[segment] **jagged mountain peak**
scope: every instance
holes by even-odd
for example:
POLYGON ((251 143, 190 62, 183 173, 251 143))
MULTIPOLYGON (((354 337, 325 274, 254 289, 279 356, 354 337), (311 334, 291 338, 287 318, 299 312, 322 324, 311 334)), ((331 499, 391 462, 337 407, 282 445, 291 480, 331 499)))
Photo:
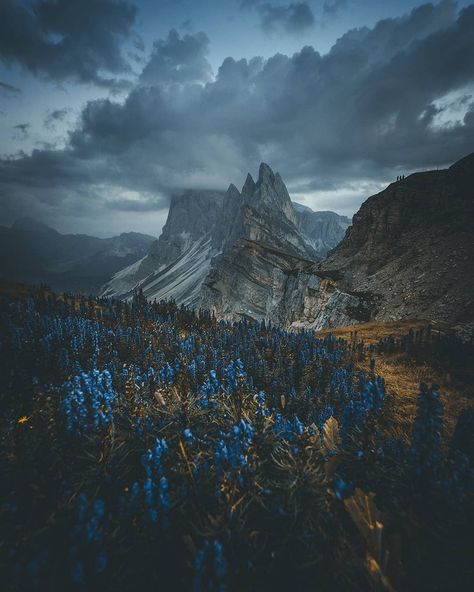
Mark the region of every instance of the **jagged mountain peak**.
POLYGON ((248 173, 244 184, 241 192, 243 196, 252 196, 255 190, 256 184, 250 173, 248 173))
POLYGON ((270 166, 264 162, 261 162, 261 163, 259 167, 259 174, 258 181, 259 183, 266 182, 266 181, 273 182, 275 178, 275 174, 270 166))
POLYGON ((231 197, 239 196, 240 198, 240 193, 236 186, 232 183, 231 183, 228 188, 226 192, 226 198, 231 197))
POLYGON ((272 216, 277 215, 279 211, 286 217, 289 222, 296 226, 297 222, 295 214, 288 191, 279 173, 274 173, 270 166, 263 162, 260 165, 258 178, 256 184, 249 173, 242 191, 242 195, 244 203, 254 209, 267 212, 271 212, 272 216))

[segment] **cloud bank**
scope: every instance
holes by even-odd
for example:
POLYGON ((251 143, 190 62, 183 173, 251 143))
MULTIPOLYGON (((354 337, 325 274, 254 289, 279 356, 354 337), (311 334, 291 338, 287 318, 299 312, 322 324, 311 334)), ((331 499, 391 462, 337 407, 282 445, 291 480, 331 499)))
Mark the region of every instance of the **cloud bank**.
POLYGON ((166 39, 158 40, 134 88, 122 102, 109 99, 89 101, 63 150, 36 150, 31 154, 3 161, 0 167, 0 195, 9 206, 11 215, 26 207, 75 216, 111 216, 111 212, 148 212, 166 207, 170 194, 188 188, 225 188, 230 181, 240 183, 248 170, 254 171, 262 159, 281 172, 293 192, 301 198, 317 193, 338 196, 331 209, 347 212, 356 208, 367 195, 368 187, 393 178, 399 172, 446 165, 474 149, 474 5, 458 12, 456 3, 448 0, 436 5, 426 4, 401 17, 382 20, 373 27, 350 30, 323 56, 308 45, 292 56, 277 54, 269 59, 225 59, 214 76, 206 57, 209 41, 204 33, 180 35, 172 30, 166 39))
POLYGON ((126 81, 116 77, 130 72, 130 67, 122 53, 122 43, 132 36, 132 27, 136 14, 136 8, 124 1, 102 0, 38 0, 30 6, 13 0, 2 0, 0 7, 0 59, 8 63, 15 62, 33 73, 55 81, 72 80, 83 83, 91 83, 113 89, 121 89, 127 85, 126 81))

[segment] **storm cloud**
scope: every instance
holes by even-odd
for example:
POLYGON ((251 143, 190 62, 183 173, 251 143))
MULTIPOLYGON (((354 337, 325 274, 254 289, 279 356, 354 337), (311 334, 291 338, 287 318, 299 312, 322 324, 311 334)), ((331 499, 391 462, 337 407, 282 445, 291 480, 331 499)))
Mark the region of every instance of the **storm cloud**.
POLYGON ((328 18, 336 17, 342 10, 346 8, 347 4, 347 0, 326 0, 323 5, 323 17, 328 18))
POLYGON ((305 2, 294 3, 286 5, 274 5, 266 2, 256 7, 261 17, 261 26, 264 31, 271 32, 281 29, 289 33, 297 34, 304 30, 312 27, 315 23, 315 18, 311 7, 305 2))
POLYGON ((206 82, 212 78, 212 70, 206 58, 208 53, 209 39, 204 33, 186 34, 181 38, 177 31, 173 29, 165 40, 159 40, 154 43, 152 54, 140 77, 140 81, 147 84, 162 84, 166 82, 206 82))
POLYGON ((15 133, 19 134, 20 137, 25 137, 28 135, 31 125, 28 123, 20 123, 22 124, 17 124, 12 127, 15 131, 15 133))
POLYGON ((255 10, 259 17, 262 30, 267 33, 272 33, 277 31, 281 31, 293 34, 299 33, 314 26, 315 22, 314 12, 307 2, 299 2, 287 4, 277 4, 263 0, 241 0, 240 3, 242 10, 255 10))
POLYGON ((188 188, 225 189, 229 182, 240 183, 248 170, 254 171, 262 159, 281 172, 293 194, 302 198, 315 192, 338 196, 331 209, 348 212, 355 209, 377 184, 391 179, 400 172, 446 165, 474 150, 474 5, 458 12, 455 2, 445 1, 437 5, 427 4, 402 17, 386 19, 373 26, 350 30, 324 56, 308 45, 292 56, 277 54, 268 59, 225 59, 213 78, 206 56, 208 40, 204 32, 182 37, 173 30, 166 39, 157 41, 139 81, 122 103, 109 98, 87 102, 64 150, 35 151, 30 155, 3 161, 0 170, 0 191, 13 209, 31 202, 71 212, 89 208, 98 214, 113 210, 144 212, 165 208, 170 194, 188 188))
POLYGON ((130 67, 122 54, 122 43, 132 36, 132 27, 136 14, 136 8, 124 1, 102 0, 83 0, 79 2, 68 0, 38 0, 30 6, 13 0, 2 0, 0 7, 0 59, 8 63, 16 62, 34 74, 56 81, 72 80, 83 83, 91 83, 113 89, 119 89, 126 86, 126 80, 116 77, 129 73, 130 67))

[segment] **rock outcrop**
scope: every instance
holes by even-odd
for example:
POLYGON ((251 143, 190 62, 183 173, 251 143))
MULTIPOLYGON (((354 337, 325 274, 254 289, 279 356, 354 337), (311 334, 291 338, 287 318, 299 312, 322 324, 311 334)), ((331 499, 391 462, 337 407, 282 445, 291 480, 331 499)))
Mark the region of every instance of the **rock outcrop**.
POLYGON ((255 241, 241 240, 221 256, 217 264, 212 267, 203 284, 201 301, 203 306, 214 311, 219 318, 232 321, 242 318, 257 320, 264 319, 280 326, 292 329, 311 328, 316 330, 324 328, 348 324, 370 319, 371 298, 364 294, 350 293, 340 290, 335 280, 336 275, 319 270, 316 262, 255 241))
POLYGON ((320 266, 320 271, 337 272, 340 278, 336 285, 342 290, 370 293, 374 302, 371 318, 378 320, 421 318, 465 324, 474 320, 474 153, 444 170, 415 173, 388 186, 384 191, 367 199, 353 218, 353 224, 343 240, 320 266))

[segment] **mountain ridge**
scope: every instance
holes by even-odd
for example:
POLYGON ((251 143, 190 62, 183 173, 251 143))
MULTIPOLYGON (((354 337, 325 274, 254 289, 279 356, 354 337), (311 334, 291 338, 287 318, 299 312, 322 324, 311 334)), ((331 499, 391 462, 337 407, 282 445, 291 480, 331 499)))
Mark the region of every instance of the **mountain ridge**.
POLYGON ((81 234, 63 234, 41 222, 27 217, 15 221, 12 227, 0 226, 0 277, 10 280, 34 283, 49 283, 55 290, 66 291, 74 291, 93 294, 98 293, 100 287, 109 276, 129 264, 144 256, 155 237, 135 232, 129 232, 106 238, 102 238, 81 234))
POLYGON ((328 246, 323 240, 319 253, 300 232, 301 216, 296 211, 280 175, 276 173, 265 163, 261 163, 257 181, 248 173, 241 191, 231 182, 226 192, 200 191, 188 191, 172 197, 167 221, 160 236, 140 263, 117 273, 103 288, 101 294, 109 297, 130 298, 135 289, 141 289, 147 298, 174 298, 179 304, 212 306, 207 289, 202 287, 209 273, 215 276, 223 255, 238 245, 242 246, 254 242, 314 261, 340 240, 345 232, 345 219, 332 212, 333 217, 344 222, 334 225, 335 236, 328 246), (196 266, 193 260, 194 256, 200 259, 200 265, 196 266), (185 280, 179 281, 179 274, 184 274, 185 280), (192 289, 186 293, 186 281, 192 289))

